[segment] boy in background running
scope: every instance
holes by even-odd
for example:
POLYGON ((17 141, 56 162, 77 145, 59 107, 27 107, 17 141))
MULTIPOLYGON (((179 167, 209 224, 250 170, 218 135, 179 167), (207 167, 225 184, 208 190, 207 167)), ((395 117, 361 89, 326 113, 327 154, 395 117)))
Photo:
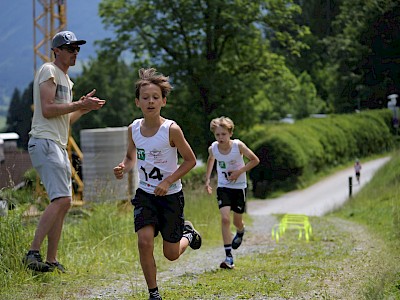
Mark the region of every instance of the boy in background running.
POLYGON ((230 269, 234 269, 234 262, 232 253, 232 249, 236 249, 241 245, 245 229, 243 218, 246 206, 246 197, 247 183, 246 172, 250 170, 259 164, 259 159, 243 142, 237 139, 231 139, 234 128, 234 123, 229 117, 220 117, 212 120, 210 124, 210 129, 214 134, 216 141, 212 143, 208 150, 209 154, 207 164, 205 187, 208 194, 212 194, 212 189, 210 185, 210 179, 215 160, 217 163, 217 172, 218 178, 217 197, 221 218, 222 235, 223 239, 226 258, 220 265, 221 268, 230 269), (230 215, 231 209, 233 212, 233 223, 236 228, 236 234, 233 239, 230 227, 230 215), (243 155, 248 159, 247 163, 244 162, 243 155))

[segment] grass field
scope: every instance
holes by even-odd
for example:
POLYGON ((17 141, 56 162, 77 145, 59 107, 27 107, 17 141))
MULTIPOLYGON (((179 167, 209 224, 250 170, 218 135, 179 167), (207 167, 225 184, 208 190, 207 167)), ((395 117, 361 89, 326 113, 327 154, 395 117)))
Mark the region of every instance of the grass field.
MULTIPOLYGON (((313 238, 309 243, 301 242, 289 235, 283 242, 277 243, 271 240, 256 250, 241 258, 233 272, 218 269, 201 273, 189 273, 163 281, 161 288, 164 299, 294 299, 400 299, 399 239, 400 235, 400 153, 394 153, 392 161, 375 175, 373 180, 339 211, 323 217, 312 217, 311 221, 315 232, 313 238)), ((60 245, 59 258, 68 268, 69 272, 65 274, 34 274, 24 269, 21 260, 31 241, 37 220, 22 218, 22 213, 32 199, 32 193, 16 194, 2 194, 9 198, 22 197, 25 204, 9 212, 8 217, 0 217, 0 299, 146 299, 147 295, 145 288, 135 282, 143 280, 136 247, 136 236, 133 232, 132 207, 127 203, 90 204, 82 208, 73 208, 68 217, 60 245), (90 294, 93 289, 107 289, 112 291, 101 296, 90 294), (128 283, 129 290, 118 290, 120 281, 128 283)), ((186 206, 187 218, 199 225, 205 242, 200 251, 206 251, 221 245, 219 213, 213 197, 208 197, 199 190, 186 192, 186 206)), ((168 270, 170 265, 162 256, 159 237, 157 238, 156 259, 160 272, 168 270)))

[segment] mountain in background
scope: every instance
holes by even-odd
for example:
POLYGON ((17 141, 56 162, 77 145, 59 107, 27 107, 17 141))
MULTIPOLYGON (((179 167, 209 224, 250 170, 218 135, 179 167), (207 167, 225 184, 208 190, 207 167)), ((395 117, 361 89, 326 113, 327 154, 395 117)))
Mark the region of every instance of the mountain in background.
MULTIPOLYGON (((25 0, 3 0, 0 7, 0 28, 2 28, 2 33, 0 37, 0 106, 8 106, 10 99, 15 88, 17 88, 22 92, 30 83, 33 79, 34 71, 33 32, 33 2, 25 0)), ((77 65, 71 68, 69 73, 72 77, 81 70, 80 65, 91 57, 96 57, 96 47, 93 42, 112 36, 111 32, 105 30, 98 13, 98 5, 102 0, 95 0, 83 1, 71 0, 67 2, 67 30, 73 31, 76 35, 78 39, 83 39, 87 41, 79 53, 77 65)), ((36 4, 37 14, 42 12, 40 4, 36 4)), ((40 66, 42 62, 39 58, 36 65, 40 66)))

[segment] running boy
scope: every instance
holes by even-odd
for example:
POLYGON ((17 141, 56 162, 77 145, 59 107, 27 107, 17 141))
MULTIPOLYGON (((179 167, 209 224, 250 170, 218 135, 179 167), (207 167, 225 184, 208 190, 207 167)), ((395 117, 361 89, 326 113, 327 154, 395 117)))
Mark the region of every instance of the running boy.
POLYGON ((193 249, 199 249, 202 241, 200 235, 193 227, 192 223, 184 220, 184 196, 182 190, 181 178, 195 166, 196 158, 181 129, 174 121, 163 118, 160 114, 161 108, 166 105, 167 97, 172 88, 168 77, 157 73, 155 69, 139 69, 139 79, 136 83, 136 106, 140 108, 143 114, 143 118, 134 120, 128 128, 128 135, 129 139, 127 152, 123 161, 114 168, 114 174, 117 179, 123 179, 123 174, 130 171, 137 162, 139 177, 139 186, 134 197, 131 202, 134 206, 134 216, 135 230, 138 235, 138 246, 141 265, 150 295, 149 299, 162 299, 158 291, 156 276, 156 266, 154 256, 154 237, 161 233, 163 240, 163 254, 170 261, 177 260, 189 245, 193 249), (184 160, 178 168, 178 151, 184 160))
POLYGON ((259 159, 243 142, 237 139, 232 140, 234 124, 230 118, 224 117, 212 119, 210 125, 210 129, 214 134, 216 141, 208 148, 209 156, 207 162, 207 166, 205 187, 208 194, 212 194, 212 189, 210 185, 210 178, 213 168, 215 160, 217 160, 217 173, 218 177, 217 198, 221 216, 222 235, 223 239, 226 258, 220 265, 221 268, 231 269, 234 268, 232 249, 236 249, 241 245, 245 229, 244 223, 242 218, 245 211, 247 183, 246 172, 250 170, 259 164, 259 159), (230 211, 233 210, 233 223, 236 228, 236 234, 233 239, 230 227, 230 211), (245 164, 243 157, 244 155, 249 161, 245 164))
POLYGON ((360 184, 360 174, 362 167, 360 162, 359 159, 356 159, 356 161, 354 165, 355 175, 356 175, 357 183, 360 184))

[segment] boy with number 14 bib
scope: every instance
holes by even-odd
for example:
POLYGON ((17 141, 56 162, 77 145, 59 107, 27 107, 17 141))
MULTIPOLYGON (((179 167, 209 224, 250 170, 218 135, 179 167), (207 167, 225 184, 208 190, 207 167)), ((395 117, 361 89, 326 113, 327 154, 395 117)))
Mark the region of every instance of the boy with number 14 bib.
POLYGON ((149 299, 162 299, 158 290, 156 278, 157 271, 154 256, 154 237, 161 233, 163 240, 163 254, 170 261, 177 260, 189 245, 193 249, 199 249, 202 241, 200 235, 194 228, 191 222, 184 220, 184 196, 182 190, 181 178, 195 166, 196 158, 181 129, 174 121, 163 118, 160 114, 161 108, 166 105, 167 97, 172 88, 167 77, 157 73, 154 68, 139 70, 139 79, 136 83, 136 106, 140 108, 143 114, 143 118, 134 120, 128 128, 128 148, 124 160, 114 168, 114 174, 117 179, 122 179, 124 173, 129 172, 136 163, 139 175, 139 186, 134 197, 131 202, 134 206, 134 216, 135 230, 138 235, 138 246, 141 265, 149 292, 149 299), (183 162, 178 166, 177 152, 183 157, 183 162))

